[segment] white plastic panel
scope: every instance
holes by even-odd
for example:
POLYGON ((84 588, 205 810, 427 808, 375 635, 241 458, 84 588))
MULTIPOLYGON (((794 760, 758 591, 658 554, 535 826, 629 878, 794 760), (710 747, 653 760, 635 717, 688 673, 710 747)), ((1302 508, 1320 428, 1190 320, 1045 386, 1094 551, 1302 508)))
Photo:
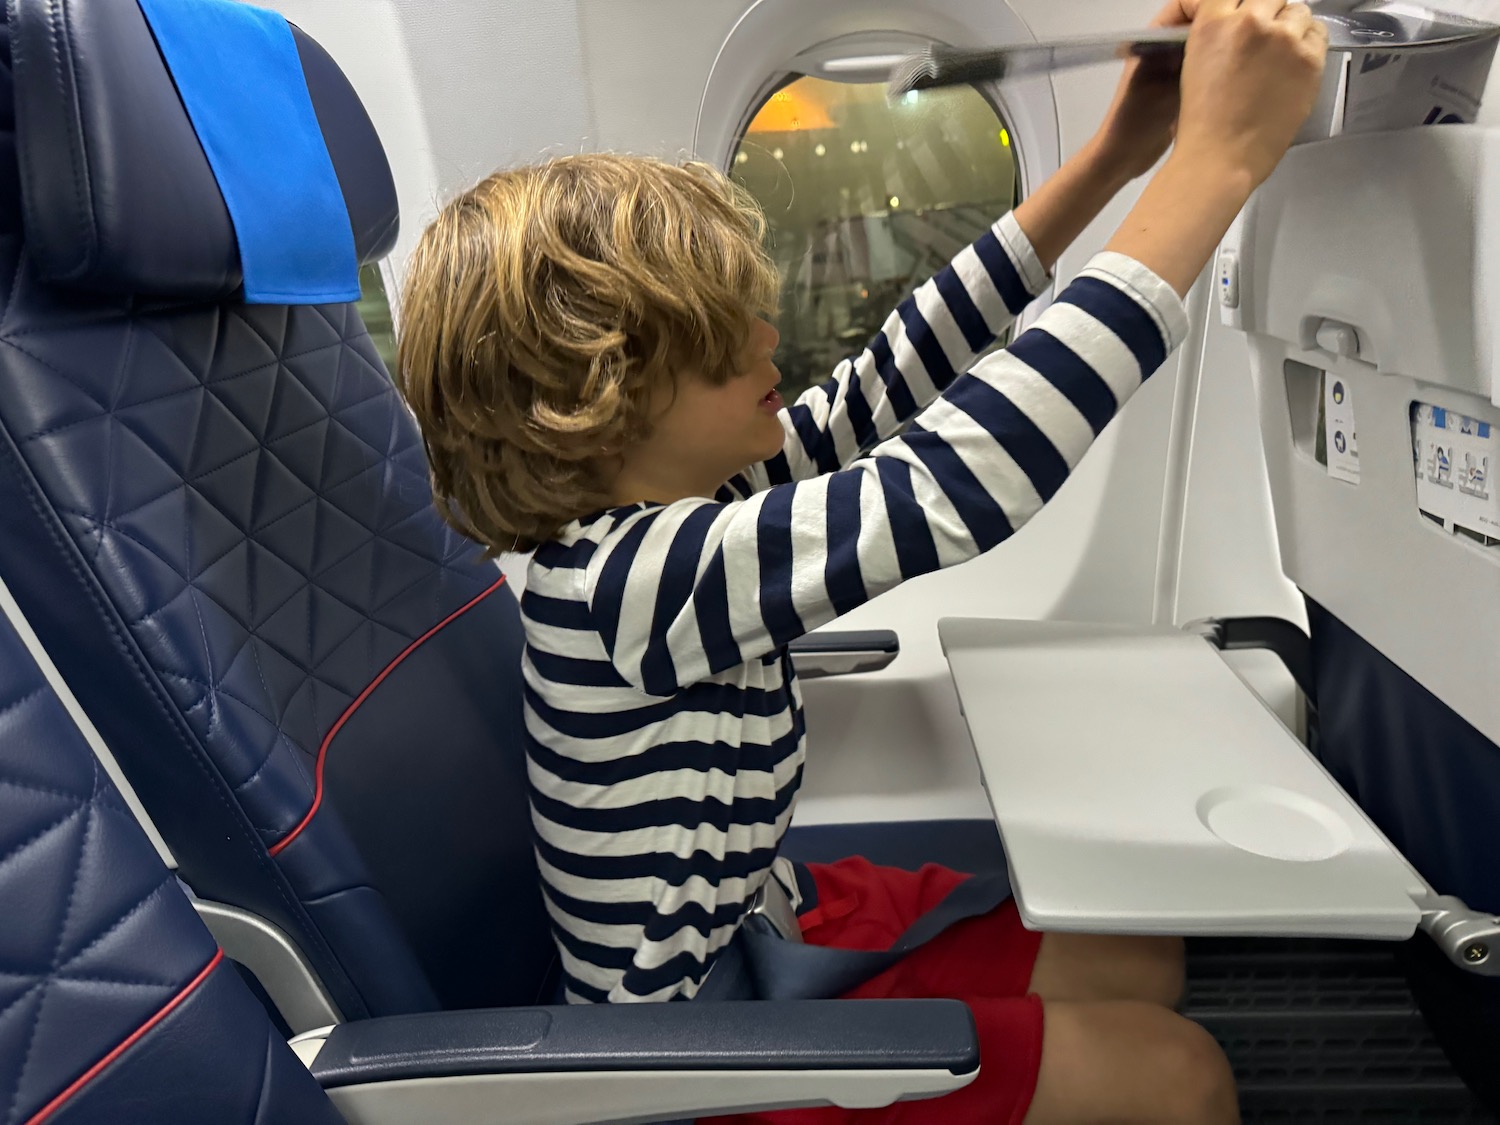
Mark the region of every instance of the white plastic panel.
POLYGON ((1494 326, 1500 307, 1500 279, 1491 253, 1500 215, 1500 130, 1474 126, 1442 126, 1336 139, 1293 149, 1255 197, 1242 225, 1238 250, 1242 328, 1253 337, 1270 337, 1311 351, 1324 318, 1357 328, 1361 346, 1359 359, 1385 373, 1420 377, 1491 400, 1496 392, 1494 326))
POLYGON ((833 1105, 849 1108, 879 1108, 900 1100, 934 1097, 965 1086, 977 1076, 978 1070, 959 1076, 943 1070, 841 1071, 784 1070, 744 1071, 660 1071, 625 1071, 461 1076, 397 1081, 332 1088, 327 1094, 350 1125, 556 1125, 628 1125, 704 1115, 747 1112, 808 1105, 833 1105))
MULTIPOLYGON (((877 55, 905 49, 910 43, 936 40, 973 46, 1031 41, 1033 37, 1022 17, 1009 4, 992 0, 828 0, 812 6, 797 0, 757 0, 749 4, 717 52, 698 110, 693 149, 699 157, 727 167, 742 129, 782 74, 822 69, 798 63, 799 57, 810 60, 825 46, 829 55, 877 55), (848 42, 848 51, 837 48, 840 39, 848 42)), ((1023 184, 1029 192, 1059 165, 1057 121, 1051 86, 1045 76, 1030 76, 990 88, 1018 138, 1023 184)))
POLYGON ((1420 917, 1412 897, 1424 891, 1423 883, 1308 752, 1203 639, 1176 630, 1059 622, 944 619, 938 626, 1009 860, 1018 907, 1027 925, 1040 930, 1104 933, 1331 936, 1400 939, 1412 935, 1420 917))
POLYGON ((1340 139, 1293 150, 1255 199, 1238 243, 1242 320, 1260 404, 1260 421, 1284 571, 1295 583, 1493 741, 1500 737, 1500 588, 1500 550, 1450 533, 1421 517, 1417 507, 1410 410, 1417 401, 1500 426, 1495 326, 1500 324, 1500 129, 1446 126, 1340 139), (1341 479, 1316 458, 1319 371, 1347 385, 1357 409, 1358 477, 1341 479), (1328 321, 1352 328, 1353 348, 1336 346, 1328 321))

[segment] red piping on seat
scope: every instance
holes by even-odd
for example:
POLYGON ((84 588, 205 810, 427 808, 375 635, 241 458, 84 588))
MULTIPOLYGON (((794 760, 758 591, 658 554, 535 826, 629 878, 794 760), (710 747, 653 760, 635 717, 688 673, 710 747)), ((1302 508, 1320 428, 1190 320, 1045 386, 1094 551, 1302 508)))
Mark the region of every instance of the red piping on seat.
POLYGON ((324 792, 324 766, 330 744, 339 731, 380 684, 413 652, 434 635, 485 599, 506 581, 503 573, 492 585, 415 640, 396 656, 347 707, 324 738, 319 748, 315 771, 315 794, 311 807, 299 823, 284 837, 268 849, 268 855, 275 856, 292 842, 306 827, 320 807, 324 792))
POLYGON ((38 1125, 51 1115, 91 1080, 165 1018, 195 990, 223 960, 224 952, 219 947, 209 963, 168 1002, 134 1032, 98 1061, 24 1123, 27 1125, 38 1125))

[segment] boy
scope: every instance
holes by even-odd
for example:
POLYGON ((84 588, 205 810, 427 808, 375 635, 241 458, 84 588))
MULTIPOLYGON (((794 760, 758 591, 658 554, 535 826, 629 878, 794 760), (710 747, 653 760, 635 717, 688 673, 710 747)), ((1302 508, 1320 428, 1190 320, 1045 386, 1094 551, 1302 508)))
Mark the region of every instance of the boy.
MULTIPOLYGON (((1174 0, 1159 20, 1194 23, 1179 85, 1154 84, 1131 69, 1099 135, 1056 176, 901 305, 865 351, 787 409, 776 390, 775 273, 759 244, 763 224, 753 205, 712 169, 609 156, 578 156, 491 177, 444 209, 415 252, 403 300, 402 386, 423 427, 440 504, 453 522, 497 551, 535 548, 525 594, 527 718, 537 854, 570 1002, 691 1000, 706 985, 760 893, 790 899, 807 943, 882 950, 961 879, 951 871, 893 872, 857 859, 799 872, 777 854, 803 770, 803 716, 787 643, 912 576, 968 559, 1004 540, 1055 492, 1109 418, 1184 336, 1183 295, 1252 189, 1274 168, 1313 102, 1327 40, 1304 6, 1266 0, 1174 0), (1048 268, 1120 185, 1155 164, 1175 131, 1177 145, 1109 246, 1009 350, 970 363, 1048 282, 1048 268)), ((1238 1119, 1228 1065, 1204 1031, 1170 1011, 1181 986, 1181 945, 1164 940, 1028 934, 1010 904, 956 924, 850 995, 959 996, 970 1003, 980 1031, 984 1064, 975 1083, 942 1099, 870 1111, 818 1110, 772 1115, 778 1121, 1232 1122, 1238 1119)))

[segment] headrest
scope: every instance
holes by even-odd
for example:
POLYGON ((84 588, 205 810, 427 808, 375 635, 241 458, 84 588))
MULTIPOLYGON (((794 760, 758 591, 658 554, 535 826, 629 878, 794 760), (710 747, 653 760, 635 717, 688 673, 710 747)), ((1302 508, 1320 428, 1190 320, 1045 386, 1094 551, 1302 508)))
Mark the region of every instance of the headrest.
POLYGON ((260 303, 322 303, 358 299, 357 267, 388 254, 398 232, 398 208, 390 168, 375 129, 346 77, 322 48, 279 15, 228 0, 7 0, 15 89, 16 130, 28 257, 42 280, 94 292, 208 300, 234 296, 260 303))

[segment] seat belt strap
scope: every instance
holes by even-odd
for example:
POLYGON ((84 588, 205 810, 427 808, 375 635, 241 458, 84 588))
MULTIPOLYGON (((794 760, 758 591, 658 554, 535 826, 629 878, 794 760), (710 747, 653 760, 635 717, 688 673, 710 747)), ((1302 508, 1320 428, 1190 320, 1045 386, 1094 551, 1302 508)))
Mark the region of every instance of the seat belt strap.
POLYGON ((838 997, 882 972, 962 920, 986 914, 1011 896, 1009 877, 1004 872, 967 878, 912 924, 886 951, 862 951, 812 945, 783 938, 763 913, 748 914, 730 944, 720 954, 696 998, 709 1001, 829 999, 838 997))

